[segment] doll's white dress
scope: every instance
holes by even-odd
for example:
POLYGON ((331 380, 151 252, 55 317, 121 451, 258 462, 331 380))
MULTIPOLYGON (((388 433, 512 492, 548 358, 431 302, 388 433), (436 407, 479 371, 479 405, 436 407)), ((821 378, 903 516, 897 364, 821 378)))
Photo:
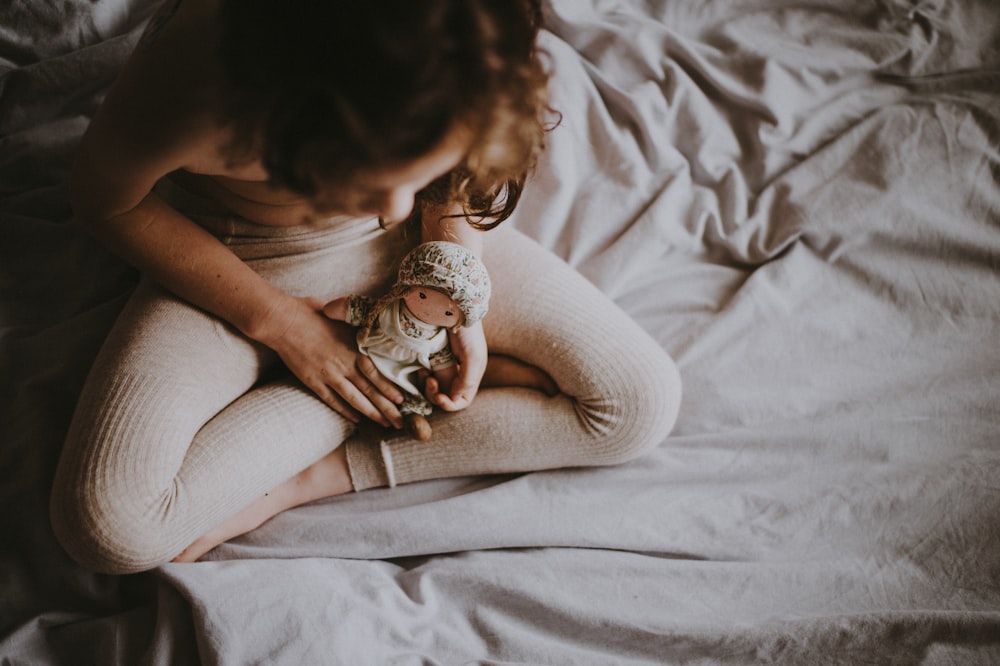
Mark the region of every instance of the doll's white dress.
MULTIPOLYGON (((359 344, 360 351, 371 358, 378 370, 405 392, 406 398, 400 409, 402 413, 430 414, 433 408, 416 385, 415 378, 421 367, 433 372, 456 364, 448 343, 447 329, 422 322, 411 314, 403 300, 399 299, 383 309, 364 344, 359 344)), ((362 325, 374 300, 361 296, 352 296, 348 302, 347 323, 356 326, 362 325)))

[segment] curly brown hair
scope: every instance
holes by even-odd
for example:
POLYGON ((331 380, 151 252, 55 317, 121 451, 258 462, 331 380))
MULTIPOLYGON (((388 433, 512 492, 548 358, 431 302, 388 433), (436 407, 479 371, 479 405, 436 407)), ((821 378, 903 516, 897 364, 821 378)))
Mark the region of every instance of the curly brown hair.
POLYGON ((470 224, 487 229, 507 218, 516 206, 528 172, 541 149, 549 110, 546 92, 547 75, 535 47, 541 14, 537 0, 223 0, 219 51, 229 102, 224 110, 236 129, 233 150, 259 152, 273 182, 307 196, 315 194, 322 184, 343 181, 359 169, 374 169, 427 155, 456 125, 472 130, 473 143, 461 164, 418 194, 418 202, 461 203, 470 224))

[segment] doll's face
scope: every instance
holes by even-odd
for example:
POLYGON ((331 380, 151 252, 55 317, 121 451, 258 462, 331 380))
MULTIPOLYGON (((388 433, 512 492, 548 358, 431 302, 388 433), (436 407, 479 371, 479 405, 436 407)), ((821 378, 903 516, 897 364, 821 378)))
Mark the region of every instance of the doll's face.
POLYGON ((414 287, 403 296, 407 307, 413 315, 425 323, 446 328, 452 328, 461 323, 462 319, 462 314, 453 301, 444 293, 432 288, 414 287))

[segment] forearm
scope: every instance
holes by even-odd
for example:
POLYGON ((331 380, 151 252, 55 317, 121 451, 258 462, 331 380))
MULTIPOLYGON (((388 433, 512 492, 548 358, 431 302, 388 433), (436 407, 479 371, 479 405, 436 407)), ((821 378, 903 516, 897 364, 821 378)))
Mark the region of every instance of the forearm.
POLYGON ((437 204, 427 203, 422 206, 422 242, 439 241, 447 241, 461 244, 478 256, 482 255, 485 232, 473 228, 467 221, 461 206, 457 204, 437 204))
MULTIPOLYGON (((359 368, 357 347, 352 328, 324 317, 320 299, 288 294, 268 283, 213 236, 154 195, 150 195, 125 213, 87 224, 99 238, 149 276, 182 298, 232 324, 248 336, 271 348, 294 375, 326 404, 354 423, 365 416, 387 427, 402 427, 401 417, 395 404, 403 399, 398 389, 378 374, 374 366, 359 368)), ((77 214, 86 224, 86 216, 77 214)))
POLYGON ((150 194, 132 210, 105 220, 82 220, 91 232, 111 249, 146 275, 183 299, 223 319, 250 337, 266 343, 278 334, 269 314, 277 310, 282 301, 290 297, 267 282, 240 260, 214 236, 174 209, 155 194, 150 194))

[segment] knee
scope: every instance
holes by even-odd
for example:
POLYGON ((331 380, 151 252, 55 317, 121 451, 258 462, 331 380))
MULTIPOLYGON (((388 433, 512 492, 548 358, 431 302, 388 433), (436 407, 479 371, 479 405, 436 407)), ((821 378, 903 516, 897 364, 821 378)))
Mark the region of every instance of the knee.
POLYGON ((578 408, 592 434, 590 451, 595 465, 613 465, 625 463, 648 453, 664 443, 676 423, 681 401, 681 377, 676 365, 666 353, 657 349, 620 368, 618 373, 605 384, 604 395, 594 400, 580 400, 578 408))
POLYGON ((69 487, 55 485, 50 500, 50 522, 57 540, 70 557, 82 566, 95 572, 109 574, 131 574, 151 569, 172 559, 180 550, 166 542, 164 535, 142 520, 142 511, 138 505, 124 501, 113 502, 95 497, 95 493, 81 492, 69 487))

